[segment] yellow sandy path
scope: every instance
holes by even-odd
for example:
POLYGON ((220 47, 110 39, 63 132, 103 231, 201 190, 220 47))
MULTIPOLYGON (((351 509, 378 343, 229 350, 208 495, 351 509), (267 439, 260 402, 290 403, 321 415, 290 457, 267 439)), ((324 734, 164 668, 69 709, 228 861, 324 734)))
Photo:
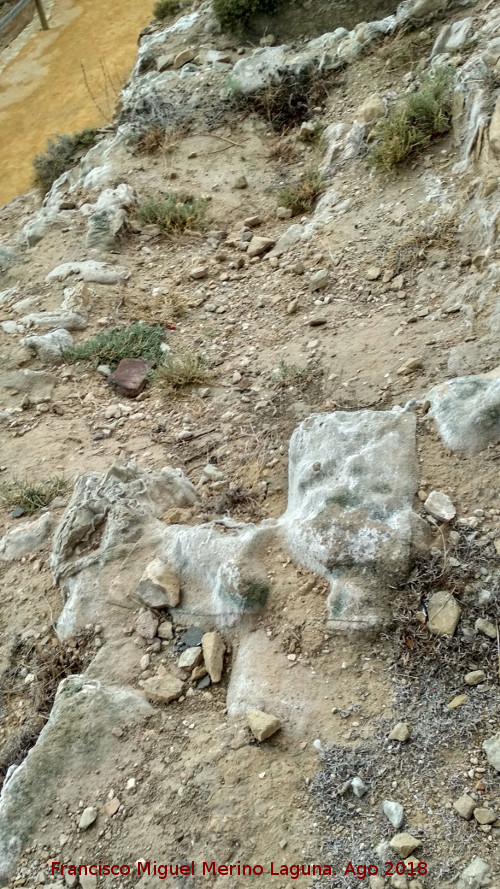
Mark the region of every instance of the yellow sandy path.
POLYGON ((70 133, 88 126, 103 125, 111 117, 118 90, 127 77, 136 59, 138 33, 152 17, 153 0, 56 0, 49 22, 49 32, 38 30, 0 73, 0 206, 31 187, 33 155, 44 150, 48 139, 58 133, 70 133), (85 76, 92 93, 101 111, 96 106, 85 84, 85 76))

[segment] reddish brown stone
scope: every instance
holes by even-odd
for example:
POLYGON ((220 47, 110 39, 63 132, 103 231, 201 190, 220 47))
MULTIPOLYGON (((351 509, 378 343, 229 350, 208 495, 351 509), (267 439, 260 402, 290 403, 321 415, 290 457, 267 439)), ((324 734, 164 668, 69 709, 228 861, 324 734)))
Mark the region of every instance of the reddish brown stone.
POLYGON ((107 378, 109 384, 115 386, 125 397, 134 398, 143 390, 146 383, 147 373, 154 365, 154 361, 139 359, 122 359, 114 372, 107 378))

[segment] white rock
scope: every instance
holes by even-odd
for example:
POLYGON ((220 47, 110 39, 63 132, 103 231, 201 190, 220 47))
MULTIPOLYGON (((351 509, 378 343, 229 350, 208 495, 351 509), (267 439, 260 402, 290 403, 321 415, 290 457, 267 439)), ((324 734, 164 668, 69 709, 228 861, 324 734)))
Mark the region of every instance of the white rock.
POLYGON ((387 800, 382 801, 382 809, 385 815, 394 828, 399 829, 403 823, 404 817, 404 810, 402 805, 398 802, 387 800))
POLYGON ((451 521, 456 515, 456 510, 450 498, 445 494, 439 491, 433 490, 428 496, 424 503, 425 508, 435 519, 446 522, 451 521))
POLYGON ((85 830, 87 829, 96 821, 98 813, 95 807, 90 806, 85 808, 81 815, 78 825, 80 829, 85 830))

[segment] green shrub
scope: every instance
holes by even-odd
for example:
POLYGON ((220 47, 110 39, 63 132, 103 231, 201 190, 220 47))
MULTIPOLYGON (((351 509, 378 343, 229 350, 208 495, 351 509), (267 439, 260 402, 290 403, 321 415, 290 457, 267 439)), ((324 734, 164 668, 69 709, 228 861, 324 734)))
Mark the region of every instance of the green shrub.
POLYGON ((98 133, 96 128, 86 128, 73 134, 57 135, 55 141, 49 139, 45 153, 37 154, 33 160, 34 175, 33 182, 43 196, 47 193, 56 179, 73 166, 76 161, 78 152, 84 152, 94 144, 98 133))
POLYGON ((167 354, 161 366, 156 369, 151 378, 152 383, 170 394, 187 386, 199 384, 206 381, 208 373, 206 363, 201 355, 191 353, 176 355, 167 354))
POLYGON ((112 369, 124 358, 134 358, 150 360, 160 363, 164 357, 161 347, 164 337, 164 328, 160 325, 153 325, 136 322, 130 325, 100 332, 88 341, 75 345, 65 351, 64 358, 69 363, 74 363, 80 361, 92 361, 96 366, 102 363, 109 364, 112 369))
POLYGON ((272 14, 276 12, 280 4, 281 0, 213 0, 213 10, 216 17, 223 29, 235 32, 241 32, 246 28, 253 17, 259 14, 272 14))
POLYGON ((48 506, 55 497, 66 493, 69 487, 69 481, 61 476, 53 476, 38 484, 25 479, 15 478, 11 483, 1 483, 0 488, 0 505, 12 507, 21 507, 26 514, 34 513, 38 509, 48 506))
POLYGON ((379 169, 390 170, 413 155, 425 149, 437 138, 448 132, 451 128, 454 69, 447 64, 436 68, 422 78, 417 91, 406 95, 403 101, 390 111, 389 115, 378 122, 373 131, 374 137, 378 140, 368 156, 369 163, 379 169))
POLYGON ((155 19, 163 20, 174 15, 179 11, 180 5, 179 0, 157 0, 153 7, 153 15, 155 19))
POLYGON ((278 205, 286 208, 292 211, 293 216, 309 213, 313 208, 318 197, 322 190, 322 183, 321 176, 317 170, 309 170, 304 175, 298 184, 294 186, 288 186, 280 190, 277 196, 278 205))
POLYGON ((160 201, 149 199, 141 203, 137 211, 139 220, 145 224, 154 224, 159 226, 163 233, 179 233, 187 228, 198 229, 202 227, 206 210, 206 200, 200 199, 190 199, 182 202, 175 194, 169 194, 164 200, 160 201))

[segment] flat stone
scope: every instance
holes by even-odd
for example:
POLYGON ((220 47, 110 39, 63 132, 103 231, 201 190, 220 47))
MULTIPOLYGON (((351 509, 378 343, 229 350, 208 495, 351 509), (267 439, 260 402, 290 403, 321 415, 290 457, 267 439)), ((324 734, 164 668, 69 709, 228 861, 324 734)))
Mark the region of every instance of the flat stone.
POLYGON ((201 641, 205 665, 212 682, 217 683, 221 681, 223 666, 224 653, 226 649, 225 643, 220 634, 216 631, 212 631, 204 634, 201 641))
POLYGON ((328 270, 324 269, 319 269, 311 275, 308 286, 310 292, 315 292, 319 290, 323 289, 327 286, 330 276, 328 270))
POLYGON ((314 316, 308 320, 310 321, 308 322, 310 327, 316 327, 323 326, 328 323, 327 322, 327 318, 323 316, 314 316))
POLYGON ((277 732, 281 727, 281 723, 278 717, 259 710, 247 709, 245 715, 251 731, 255 738, 259 741, 265 740, 277 732))
POLYGON ((120 801, 117 797, 113 797, 112 799, 107 801, 103 808, 104 813, 110 818, 117 813, 121 805, 120 801))
POLYGON ((388 736, 390 740, 396 740, 402 742, 404 742, 408 740, 410 736, 410 730, 409 725, 403 722, 398 722, 394 727, 388 736))
POLYGON ((453 636, 459 621, 461 613, 461 608, 452 595, 446 591, 437 591, 430 599, 427 606, 428 616, 427 627, 432 634, 453 636))
POLYGON ((441 521, 448 522, 452 520, 456 515, 456 510, 450 498, 445 494, 439 491, 433 490, 428 496, 424 504, 425 509, 436 519, 441 521))
POLYGON ((370 281, 374 281, 378 279, 381 275, 382 271, 379 267, 373 266, 366 270, 365 278, 370 281))
POLYGON ((206 266, 196 266, 191 269, 189 273, 190 277, 195 280, 199 280, 204 278, 208 275, 208 270, 206 266))
POLYGON ((397 371, 397 375, 402 375, 411 373, 415 372, 423 367, 423 359, 420 357, 414 357, 406 360, 400 367, 397 371))
POLYGON ((181 655, 178 662, 178 667, 181 669, 191 670, 200 664, 203 656, 202 649, 199 647, 194 647, 192 648, 187 648, 181 655))
POLYGON ((97 885, 97 876, 89 873, 86 874, 82 873, 79 878, 81 889, 96 889, 97 885))
POLYGON ((494 823, 497 819, 496 813, 492 810, 486 807, 476 807, 473 812, 474 817, 477 822, 482 825, 494 823))
POLYGON ((274 246, 275 242, 274 240, 266 237, 253 236, 249 244, 247 254, 250 258, 262 255, 270 250, 274 246))
POLYGON ((244 225, 249 228, 258 227, 262 223, 262 219, 258 214, 248 217, 244 221, 244 225))
POLYGON ((202 642, 203 634, 202 630, 199 627, 191 626, 182 634, 176 643, 174 650, 178 653, 183 651, 188 648, 200 646, 202 642))
POLYGON ((96 821, 98 813, 95 807, 90 806, 85 808, 81 815, 79 820, 78 827, 82 830, 86 830, 96 821))
POLYGON ((404 818, 404 810, 402 805, 397 802, 389 800, 384 800, 382 803, 382 809, 384 814, 395 829, 399 829, 402 825, 404 818))
POLYGON ((153 361, 148 360, 127 358, 122 360, 114 372, 107 378, 110 385, 114 386, 125 396, 131 398, 136 398, 145 387, 148 373, 154 365, 153 361))
POLYGON ((174 607, 180 603, 180 584, 178 576, 159 558, 155 558, 147 566, 137 588, 137 596, 144 605, 149 608, 161 608, 174 607))
POLYGON ((500 731, 497 734, 484 741, 482 746, 486 753, 487 761, 500 773, 500 731))
POLYGON ((146 639, 153 639, 156 635, 159 623, 158 619, 149 611, 144 611, 137 616, 135 627, 137 634, 146 639))
POLYGON ((495 625, 491 621, 482 618, 478 618, 475 623, 475 629, 480 632, 487 636, 491 639, 497 639, 497 633, 495 625))
POLYGON ((144 681, 143 686, 144 691, 148 699, 153 702, 167 704, 179 698, 182 694, 184 690, 184 683, 177 677, 170 673, 162 666, 158 670, 157 675, 144 681))
POLYGON ((461 706, 468 702, 468 696, 464 694, 460 695, 456 695, 447 705, 447 709, 452 710, 456 709, 461 706))
POLYGON ((196 53, 193 48, 186 48, 180 52, 174 57, 173 66, 174 69, 178 69, 182 67, 186 64, 192 61, 195 57, 196 53))
POLYGON ((476 801, 466 793, 463 793, 453 804, 454 808, 462 818, 468 821, 471 820, 474 810, 476 807, 476 801))
POLYGON ((405 831, 394 836, 390 841, 390 846, 401 858, 405 859, 417 848, 421 845, 421 841, 405 831))
POLYGON ((476 670, 470 672, 466 674, 464 680, 467 685, 474 686, 479 684, 485 681, 486 675, 483 670, 476 670))

